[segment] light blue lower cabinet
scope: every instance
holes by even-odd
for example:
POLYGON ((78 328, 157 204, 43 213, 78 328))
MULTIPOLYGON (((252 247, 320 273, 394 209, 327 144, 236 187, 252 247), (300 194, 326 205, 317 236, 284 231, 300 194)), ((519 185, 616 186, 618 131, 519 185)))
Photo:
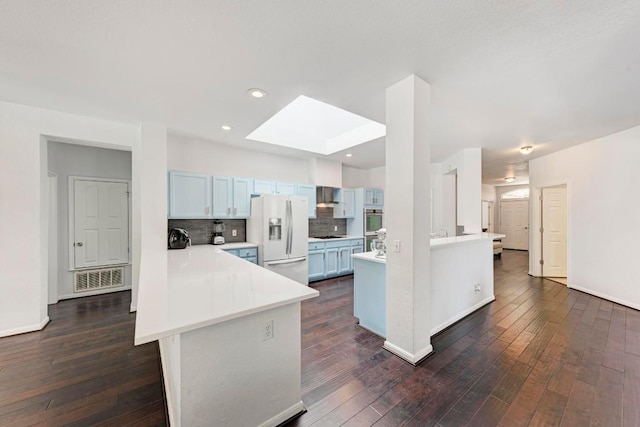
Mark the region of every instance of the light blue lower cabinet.
POLYGON ((315 250, 309 251, 308 260, 308 267, 309 271, 308 275, 309 281, 322 280, 325 276, 325 253, 324 249, 320 250, 315 250))
POLYGON ((258 264, 257 253, 257 248, 245 248, 241 249, 225 249, 225 252, 239 257, 255 264, 258 264))
POLYGON ((309 243, 309 272, 308 277, 309 281, 316 281, 353 273, 353 261, 351 257, 352 253, 362 252, 363 243, 363 239, 346 239, 325 242, 317 242, 309 243))

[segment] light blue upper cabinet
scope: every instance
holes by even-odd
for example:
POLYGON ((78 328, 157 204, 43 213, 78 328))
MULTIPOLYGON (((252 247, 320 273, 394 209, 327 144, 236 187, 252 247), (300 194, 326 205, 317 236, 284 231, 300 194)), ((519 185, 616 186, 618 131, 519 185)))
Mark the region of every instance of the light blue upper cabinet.
POLYGON ((341 188, 335 190, 334 198, 337 204, 334 207, 333 218, 355 218, 355 189, 349 189, 341 188))
POLYGON ((232 217, 232 202, 233 180, 231 177, 219 176, 213 176, 213 218, 219 219, 230 218, 232 217))
POLYGON ((276 182, 276 192, 277 194, 286 195, 296 195, 295 188, 295 184, 291 183, 276 182))
POLYGON ((180 219, 197 218, 212 218, 211 199, 211 177, 206 175, 174 171, 169 171, 169 193, 168 197, 169 205, 168 217, 180 219))
POLYGON ((364 203, 365 205, 381 207, 384 205, 384 201, 383 190, 379 189, 364 189, 364 203))
POLYGON ((253 191, 253 180, 244 178, 235 178, 223 176, 213 176, 213 212, 212 217, 216 219, 235 218, 248 218, 250 215, 250 198, 253 191))
POLYGON ((307 197, 308 201, 308 212, 309 218, 316 218, 316 206, 317 202, 316 195, 316 186, 307 184, 297 184, 297 195, 307 197))
POLYGON ((233 178, 233 218, 246 218, 250 217, 250 210, 251 202, 250 204, 251 195, 254 191, 253 184, 253 180, 244 178, 233 178))
POLYGON ((260 180, 254 180, 254 194, 276 194, 276 181, 260 180))

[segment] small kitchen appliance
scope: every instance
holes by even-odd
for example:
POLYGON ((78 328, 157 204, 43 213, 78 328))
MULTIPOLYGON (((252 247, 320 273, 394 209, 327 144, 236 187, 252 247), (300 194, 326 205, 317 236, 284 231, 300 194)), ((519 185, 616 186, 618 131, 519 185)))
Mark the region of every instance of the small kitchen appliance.
POLYGON ((386 228, 382 228, 376 231, 377 237, 371 243, 371 251, 374 251, 376 257, 382 258, 386 257, 386 246, 385 242, 386 236, 386 228))
POLYGON ((180 228, 174 228, 170 230, 168 238, 168 249, 183 249, 191 245, 191 241, 188 235, 187 230, 180 228))
POLYGON ((212 243, 215 245, 220 245, 225 244, 225 239, 222 234, 225 230, 225 224, 221 221, 214 221, 214 231, 212 239, 212 243))

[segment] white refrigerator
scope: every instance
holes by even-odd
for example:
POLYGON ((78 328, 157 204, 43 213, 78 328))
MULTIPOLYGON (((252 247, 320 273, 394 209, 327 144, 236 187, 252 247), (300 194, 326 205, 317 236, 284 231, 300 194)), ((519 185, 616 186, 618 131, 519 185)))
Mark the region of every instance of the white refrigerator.
POLYGON ((258 244, 258 263, 263 267, 303 284, 308 285, 308 202, 306 197, 279 195, 263 195, 251 199, 251 215, 247 222, 247 241, 258 244))

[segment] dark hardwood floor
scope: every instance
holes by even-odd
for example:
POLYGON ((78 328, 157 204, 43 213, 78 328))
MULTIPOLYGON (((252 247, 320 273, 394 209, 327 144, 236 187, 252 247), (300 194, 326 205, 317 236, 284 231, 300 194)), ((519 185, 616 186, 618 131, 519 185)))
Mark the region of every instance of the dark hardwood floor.
POLYGON ((288 424, 292 426, 495 426, 557 425, 568 426, 640 426, 640 312, 567 288, 562 284, 527 276, 528 252, 504 251, 502 259, 495 261, 495 301, 432 338, 435 354, 415 368, 382 349, 383 339, 357 326, 352 315, 352 279, 335 279, 314 285, 320 292, 320 297, 303 303, 302 366, 303 400, 309 412, 288 424))
MULTIPOLYGON (((432 338, 435 354, 416 368, 382 349, 383 339, 357 326, 353 315, 352 277, 314 283, 321 297, 302 303, 302 390, 307 412, 288 426, 407 426, 562 425, 640 426, 640 312, 566 288, 563 284, 527 276, 527 252, 504 251, 502 260, 495 261, 496 301, 432 338)), ((42 331, 0 339, 0 426, 59 425, 166 425, 166 415, 163 400, 159 362, 155 343, 133 348, 134 314, 129 313, 130 292, 64 301, 50 307, 51 323, 42 331)))
POLYGON ((110 294, 63 301, 49 307, 50 322, 44 330, 0 339, 0 426, 18 426, 45 425, 54 426, 135 425, 153 426, 166 424, 159 360, 156 343, 133 347, 135 314, 129 314, 131 292, 119 292, 110 294))

